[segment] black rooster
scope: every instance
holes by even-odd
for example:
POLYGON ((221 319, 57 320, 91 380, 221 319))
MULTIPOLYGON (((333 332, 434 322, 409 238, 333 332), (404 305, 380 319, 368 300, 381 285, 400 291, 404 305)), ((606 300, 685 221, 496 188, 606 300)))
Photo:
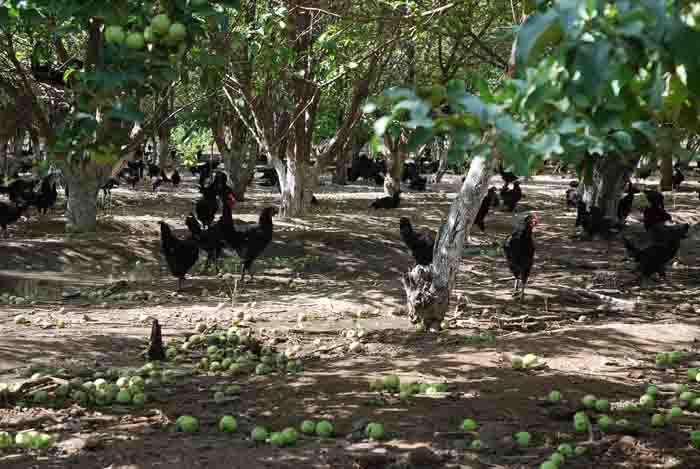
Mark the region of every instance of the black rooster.
POLYGON ((272 217, 277 213, 277 209, 273 207, 266 207, 260 214, 258 223, 254 225, 242 226, 236 226, 234 230, 227 232, 227 244, 236 251, 241 260, 243 265, 241 275, 241 282, 245 277, 245 273, 248 272, 252 281, 254 275, 250 271, 252 265, 255 260, 265 249, 272 239, 273 233, 273 226, 272 217))
POLYGON ((434 234, 428 231, 415 231, 412 226, 410 220, 403 216, 400 220, 400 235, 402 240, 409 249, 417 264, 422 265, 431 265, 433 258, 433 250, 435 242, 435 238, 434 234))
POLYGON ((533 238, 533 228, 540 222, 536 215, 528 215, 519 220, 513 232, 505 241, 503 247, 506 259, 509 267, 515 278, 514 289, 514 295, 520 294, 520 301, 524 298, 525 289, 534 261, 535 248, 533 238))
POLYGON ((213 186, 199 188, 203 195, 204 196, 195 203, 195 214, 204 227, 205 228, 209 228, 212 224, 219 205, 218 202, 217 194, 213 186))
POLYGON ((515 182, 519 179, 518 178, 513 172, 508 171, 504 171, 504 167, 502 162, 499 162, 498 170, 498 174, 500 175, 504 182, 506 187, 510 184, 515 182))
POLYGON ((684 175, 682 173, 678 167, 676 167, 673 174, 672 179, 672 186, 674 190, 679 190, 681 185, 685 179, 684 175))

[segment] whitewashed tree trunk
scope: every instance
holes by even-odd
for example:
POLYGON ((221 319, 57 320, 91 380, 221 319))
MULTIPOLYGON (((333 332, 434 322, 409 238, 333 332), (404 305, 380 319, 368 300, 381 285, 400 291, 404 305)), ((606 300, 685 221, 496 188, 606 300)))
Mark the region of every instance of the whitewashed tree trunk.
POLYGON ((432 327, 439 328, 449 307, 450 296, 461 259, 465 236, 470 229, 481 203, 487 192, 494 159, 476 155, 471 162, 470 169, 458 195, 451 205, 447 220, 440 228, 434 251, 433 263, 429 266, 418 265, 402 277, 402 281, 407 298, 408 317, 415 323, 422 322, 428 329, 432 327))
POLYGON ((601 208, 603 212, 603 216, 608 218, 615 222, 619 222, 618 215, 618 205, 625 187, 624 178, 627 169, 622 158, 609 155, 609 156, 597 158, 593 166, 592 183, 587 183, 585 177, 583 187, 583 200, 588 210, 593 206, 601 208))
POLYGON ((111 166, 102 166, 90 161, 84 161, 79 163, 63 165, 63 172, 68 188, 69 195, 66 210, 66 231, 70 233, 92 233, 96 231, 97 203, 97 195, 100 185, 106 181, 111 171, 111 166))

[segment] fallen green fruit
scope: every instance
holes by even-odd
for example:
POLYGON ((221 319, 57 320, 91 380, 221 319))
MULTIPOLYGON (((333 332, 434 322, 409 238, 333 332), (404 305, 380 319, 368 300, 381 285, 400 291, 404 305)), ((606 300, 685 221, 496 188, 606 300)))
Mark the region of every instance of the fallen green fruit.
POLYGON ((288 445, 295 445, 298 439, 298 433, 295 428, 290 427, 283 429, 282 434, 285 440, 285 444, 288 445))
POLYGON ((176 420, 176 428, 180 431, 187 433, 196 433, 199 429, 199 423, 197 419, 191 416, 184 415, 180 417, 176 420))
POLYGON ((697 375, 699 374, 700 370, 697 368, 689 368, 687 371, 687 375, 689 380, 694 381, 697 379, 697 375))
POLYGON ((316 432, 318 436, 325 437, 329 437, 333 435, 334 430, 333 425, 328 421, 324 420, 319 422, 316 426, 316 432))
POLYGON ((118 394, 116 398, 117 402, 124 405, 129 404, 132 402, 132 396, 128 390, 124 389, 121 389, 118 394))
POLYGON ((316 423, 312 421, 308 420, 304 420, 300 426, 302 433, 307 434, 311 434, 315 433, 316 429, 316 423))
POLYGON ((550 461, 554 463, 557 467, 561 465, 565 462, 565 457, 561 454, 557 452, 554 452, 550 457, 550 461))
POLYGON ((531 435, 527 432, 522 431, 524 432, 519 432, 515 434, 515 437, 518 444, 521 448, 525 448, 529 446, 531 438, 531 435))
POLYGON ((653 396, 646 394, 644 394, 640 399, 640 405, 644 406, 645 407, 650 408, 655 406, 655 400, 653 396))
POLYGON ((39 390, 41 391, 36 391, 33 396, 33 399, 34 403, 41 404, 48 402, 49 398, 48 392, 44 390, 39 390))
POLYGON ((132 399, 132 404, 137 407, 141 407, 145 406, 146 398, 145 394, 141 393, 135 393, 132 399))
POLYGON ((538 363, 538 358, 536 355, 532 354, 527 354, 523 357, 522 362, 525 368, 536 366, 538 363))
POLYGON ((32 444, 33 447, 40 449, 44 449, 48 448, 52 446, 54 441, 50 434, 40 433, 34 437, 32 444))
POLYGON ((524 364, 522 358, 518 356, 513 356, 511 359, 511 364, 513 369, 519 369, 523 368, 524 364))
POLYGON ((237 429, 237 421, 233 416, 229 415, 225 415, 220 419, 219 424, 219 431, 227 433, 234 433, 237 429))
POLYGON ((588 451, 589 450, 585 447, 581 446, 576 446, 574 450, 574 454, 577 456, 581 456, 585 455, 588 451))
POLYGON ((461 427, 462 430, 467 431, 473 431, 477 428, 477 424, 475 420, 468 418, 463 420, 461 427))
POLYGON ((594 407, 596 402, 596 397, 590 394, 585 396, 582 399, 582 403, 585 407, 590 408, 594 407))
POLYGON ((561 392, 557 390, 554 390, 549 393, 548 398, 549 401, 555 403, 560 402, 562 398, 562 396, 561 392))
POLYGON ((365 432, 367 437, 373 440, 380 440, 384 438, 384 426, 380 423, 369 423, 366 428, 365 432))
POLYGON ((572 456, 573 454, 573 447, 569 444, 565 443, 558 445, 557 451, 566 457, 572 456))
POLYGON ((9 447, 12 445, 13 441, 12 437, 9 433, 5 431, 1 431, 0 434, 0 449, 4 449, 9 447))
POLYGON ((595 409, 599 412, 608 412, 610 408, 609 400, 601 399, 600 400, 596 400, 595 405, 595 409))
POLYGON ((483 444, 481 440, 477 439, 478 440, 473 440, 470 445, 471 449, 473 450, 477 450, 477 451, 483 448, 483 444))
POLYGON ((286 440, 284 436, 281 432, 274 432, 270 435, 269 440, 270 438, 270 443, 275 446, 280 447, 284 446, 286 444, 286 440))
POLYGON ((264 442, 268 437, 268 432, 265 428, 260 426, 256 426, 252 431, 251 433, 251 437, 254 441, 259 442, 264 442))
POLYGON ((384 389, 391 391, 398 391, 400 388, 400 378, 396 375, 388 375, 383 378, 383 385, 384 389))
POLYGON ((651 425, 654 427, 661 427, 665 426, 666 422, 664 415, 660 414, 654 414, 652 417, 651 421, 651 425))
POLYGON ((558 469, 558 465, 555 463, 551 461, 546 461, 540 465, 540 469, 558 469))
POLYGON ((675 406, 673 407, 672 407, 669 413, 670 417, 675 418, 681 417, 683 414, 683 410, 679 407, 675 406))
POLYGON ((693 431, 691 432, 690 433, 690 441, 692 446, 696 448, 700 448, 700 431, 693 431))
POLYGON ((650 395, 656 398, 656 397, 658 394, 658 390, 657 386, 653 385, 649 385, 646 390, 646 394, 650 395))
POLYGON ((599 427, 601 431, 606 431, 610 426, 612 422, 612 420, 606 415, 600 415, 597 421, 598 427, 599 427))
POLYGON ((690 391, 685 391, 680 394, 679 399, 682 401, 688 402, 692 402, 696 397, 695 393, 690 391))

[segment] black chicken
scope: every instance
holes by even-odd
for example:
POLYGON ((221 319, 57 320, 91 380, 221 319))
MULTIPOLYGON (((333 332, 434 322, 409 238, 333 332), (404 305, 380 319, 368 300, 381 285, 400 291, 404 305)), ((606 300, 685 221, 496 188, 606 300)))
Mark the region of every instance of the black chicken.
POLYGON ((217 222, 206 230, 203 230, 200 224, 192 214, 187 217, 185 222, 192 235, 192 238, 197 241, 201 249, 207 253, 207 260, 203 270, 206 272, 213 260, 215 269, 218 273, 218 260, 225 246, 225 242, 228 232, 234 229, 232 217, 232 210, 236 201, 231 193, 227 202, 223 206, 222 214, 217 222))
POLYGON ((150 179, 152 179, 158 177, 161 173, 161 168, 157 165, 152 163, 148 163, 148 175, 150 179))
POLYGON ((578 181, 571 181, 569 184, 570 188, 566 190, 566 204, 567 208, 572 208, 576 209, 578 207, 578 203, 580 199, 580 193, 578 189, 579 183, 578 181))
POLYGON ((507 183, 500 191, 504 206, 506 207, 509 212, 514 212, 516 207, 518 203, 522 197, 522 191, 519 183, 517 180, 513 182, 513 189, 508 189, 507 183))
POLYGON ((655 273, 659 273, 659 277, 666 278, 665 270, 666 264, 674 258, 678 251, 681 239, 688 237, 689 224, 681 224, 669 226, 659 223, 649 228, 648 232, 634 240, 623 238, 624 243, 628 256, 634 260, 637 264, 640 275, 640 283, 643 283, 655 273))
POLYGON ((160 224, 161 236, 161 250, 165 257, 169 269, 172 275, 178 279, 178 290, 181 290, 186 275, 198 259, 199 253, 199 247, 197 241, 193 239, 187 239, 181 240, 174 236, 169 225, 161 220, 160 224))
POLYGON ((502 162, 499 162, 498 170, 498 174, 500 175, 504 182, 506 187, 510 184, 515 182, 519 179, 518 178, 513 172, 508 171, 504 171, 504 167, 502 162))
POLYGON ((250 269, 255 260, 265 249, 272 239, 273 233, 273 226, 272 217, 277 213, 277 209, 273 207, 267 207, 260 213, 258 224, 245 226, 236 226, 235 229, 227 232, 227 244, 236 251, 242 262, 241 282, 245 277, 245 273, 248 272, 252 281, 253 275, 250 269))
POLYGON ((176 168, 171 176, 170 180, 174 187, 178 187, 181 181, 181 177, 179 174, 179 173, 176 168))
POLYGON ((409 188, 415 190, 420 191, 424 191, 426 190, 427 178, 422 176, 417 176, 409 180, 409 188))
POLYGON ((640 192, 634 187, 631 181, 628 181, 627 186, 627 191, 625 196, 620 199, 618 206, 618 218, 621 223, 625 222, 631 212, 635 194, 640 192))
POLYGON ((577 213, 576 226, 581 226, 588 239, 591 239, 598 234, 602 239, 609 240, 618 235, 622 228, 622 222, 616 222, 609 217, 604 216, 604 212, 601 208, 593 206, 589 211, 583 201, 579 201, 577 207, 577 213))
POLYGON ((50 209, 54 207, 57 200, 58 195, 56 183, 51 176, 47 176, 42 179, 39 192, 34 198, 32 204, 38 209, 39 213, 45 215, 48 211, 50 209))
POLYGON ((679 190, 681 185, 685 179, 684 175, 683 174, 678 167, 676 167, 673 174, 672 179, 672 186, 674 190, 679 190))
POLYGON ((412 226, 410 220, 403 216, 400 220, 400 235, 402 240, 409 249, 417 264, 422 265, 431 265, 433 258, 433 250, 435 242, 435 237, 433 233, 429 231, 415 231, 412 226))
POLYGON ((497 206, 499 202, 495 202, 499 199, 495 187, 490 187, 488 191, 481 204, 479 210, 475 216, 474 225, 478 226, 482 232, 486 230, 485 229, 484 220, 489 211, 492 206, 497 206))
POLYGON ((205 228, 209 228, 212 224, 219 205, 218 202, 217 194, 213 186, 199 188, 203 195, 204 196, 195 203, 195 214, 204 227, 205 228))
POLYGON ((99 187, 103 193, 103 205, 111 204, 111 190, 120 185, 120 184, 115 178, 110 178, 109 180, 99 187))
POLYGON ((664 223, 667 221, 672 221, 670 214, 664 209, 664 199, 663 194, 655 190, 645 190, 644 193, 648 202, 648 206, 643 211, 643 221, 645 229, 648 230, 653 226, 659 223, 664 223))
POLYGON ((0 202, 0 226, 2 229, 4 238, 8 237, 7 227, 17 221, 21 217, 23 212, 28 208, 29 204, 27 202, 19 200, 14 206, 6 203, 0 202))
POLYGON ((384 197, 376 199, 369 205, 369 208, 380 209, 393 209, 398 207, 400 202, 400 194, 397 190, 392 196, 388 197, 384 197))
POLYGON ((517 295, 520 285, 520 300, 524 299, 525 288, 533 265, 535 249, 533 238, 533 228, 540 222, 536 215, 528 215, 519 220, 513 232, 505 241, 503 246, 506 259, 509 267, 515 278, 514 289, 514 295, 517 295))

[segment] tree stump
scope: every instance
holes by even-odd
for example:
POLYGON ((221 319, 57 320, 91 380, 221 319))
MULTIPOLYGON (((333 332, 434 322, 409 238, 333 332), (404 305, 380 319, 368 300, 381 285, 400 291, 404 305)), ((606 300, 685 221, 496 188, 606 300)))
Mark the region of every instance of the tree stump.
POLYGON ((163 344, 161 327, 158 320, 153 320, 150 339, 150 343, 149 348, 147 354, 150 361, 165 361, 166 356, 163 344))

